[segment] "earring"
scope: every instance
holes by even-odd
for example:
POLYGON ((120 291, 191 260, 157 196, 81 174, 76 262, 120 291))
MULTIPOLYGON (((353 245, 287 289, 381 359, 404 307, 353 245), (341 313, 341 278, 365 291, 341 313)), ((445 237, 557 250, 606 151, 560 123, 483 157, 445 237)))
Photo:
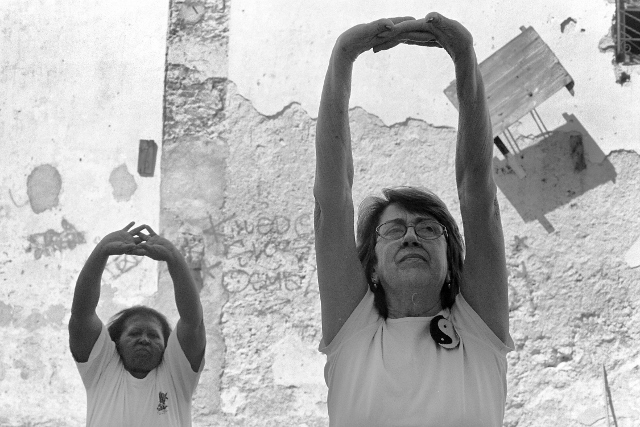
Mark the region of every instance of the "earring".
POLYGON ((451 289, 452 282, 449 274, 447 274, 447 276, 443 285, 447 287, 447 289, 451 289))

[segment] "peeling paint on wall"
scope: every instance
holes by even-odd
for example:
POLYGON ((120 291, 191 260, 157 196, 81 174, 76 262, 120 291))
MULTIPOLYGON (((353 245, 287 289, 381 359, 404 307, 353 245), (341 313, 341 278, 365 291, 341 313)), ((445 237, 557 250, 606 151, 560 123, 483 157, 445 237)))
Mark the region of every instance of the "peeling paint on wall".
POLYGON ((109 181, 113 189, 113 196, 118 202, 128 201, 138 188, 134 177, 128 170, 126 164, 122 164, 113 170, 110 175, 109 181))
POLYGON ((571 17, 569 17, 563 21, 560 25, 561 32, 563 33, 572 31, 575 29, 576 23, 577 21, 571 17))
POLYGON ((32 171, 27 180, 27 192, 32 211, 38 214, 57 206, 59 202, 58 198, 61 190, 62 182, 60 174, 56 168, 49 164, 45 164, 37 167, 32 171))

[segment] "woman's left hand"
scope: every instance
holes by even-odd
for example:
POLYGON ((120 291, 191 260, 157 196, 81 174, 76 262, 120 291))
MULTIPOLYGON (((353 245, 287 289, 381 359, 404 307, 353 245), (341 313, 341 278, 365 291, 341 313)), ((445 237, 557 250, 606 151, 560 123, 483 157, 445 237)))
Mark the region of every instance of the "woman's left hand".
POLYGON ((454 60, 468 54, 473 48, 473 38, 470 32, 459 22, 445 17, 436 12, 431 12, 425 18, 416 20, 401 22, 394 26, 394 30, 400 33, 393 38, 399 40, 406 44, 444 48, 454 60))
POLYGON ((128 253, 132 255, 145 256, 158 261, 169 261, 173 259, 176 248, 170 241, 161 236, 157 235, 153 229, 149 225, 144 225, 144 228, 149 234, 143 234, 141 229, 137 234, 142 241, 136 245, 137 246, 128 253))

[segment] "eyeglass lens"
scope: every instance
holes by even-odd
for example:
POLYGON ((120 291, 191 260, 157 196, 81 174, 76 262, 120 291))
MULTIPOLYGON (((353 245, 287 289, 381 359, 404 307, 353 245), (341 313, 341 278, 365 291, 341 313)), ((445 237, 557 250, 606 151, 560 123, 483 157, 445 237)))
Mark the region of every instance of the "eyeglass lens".
POLYGON ((383 238, 395 239, 404 237, 409 227, 413 226, 416 235, 424 239, 434 239, 443 234, 444 230, 443 226, 436 222, 427 220, 420 221, 414 224, 405 224, 404 222, 394 220, 385 223, 378 227, 378 232, 383 238))

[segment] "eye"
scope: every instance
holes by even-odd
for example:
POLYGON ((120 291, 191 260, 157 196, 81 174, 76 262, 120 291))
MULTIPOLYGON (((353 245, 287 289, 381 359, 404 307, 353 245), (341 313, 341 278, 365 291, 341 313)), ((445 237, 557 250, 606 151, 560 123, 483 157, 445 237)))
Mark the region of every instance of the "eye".
POLYGON ((441 234, 442 230, 441 226, 437 223, 428 221, 430 222, 421 222, 416 225, 417 231, 422 234, 431 235, 437 235, 441 234))
POLYGON ((431 233, 435 233, 437 231, 436 227, 432 224, 425 224, 423 227, 424 230, 431 233))
POLYGON ((404 224, 395 221, 393 222, 388 222, 384 224, 380 229, 381 234, 386 237, 393 238, 403 237, 406 228, 404 224))

